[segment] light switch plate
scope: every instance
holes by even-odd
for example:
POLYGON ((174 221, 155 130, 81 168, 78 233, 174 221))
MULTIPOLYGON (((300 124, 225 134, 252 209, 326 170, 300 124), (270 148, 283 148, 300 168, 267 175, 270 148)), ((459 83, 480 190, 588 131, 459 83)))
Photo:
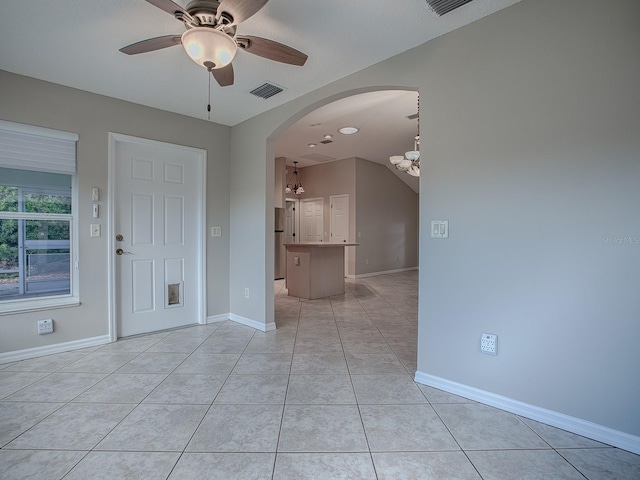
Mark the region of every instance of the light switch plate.
POLYGON ((435 220, 431 222, 431 238, 449 238, 449 227, 448 220, 435 220))
POLYGON ((90 227, 90 236, 93 237, 100 237, 101 235, 101 225, 99 224, 91 224, 90 227))

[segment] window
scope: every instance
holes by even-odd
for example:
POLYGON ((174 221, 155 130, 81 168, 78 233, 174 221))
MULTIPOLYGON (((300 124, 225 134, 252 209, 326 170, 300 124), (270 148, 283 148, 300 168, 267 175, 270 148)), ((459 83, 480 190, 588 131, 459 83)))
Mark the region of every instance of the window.
POLYGON ((0 121, 0 313, 22 311, 78 304, 77 283, 74 279, 77 223, 75 181, 76 147, 77 135, 0 121))

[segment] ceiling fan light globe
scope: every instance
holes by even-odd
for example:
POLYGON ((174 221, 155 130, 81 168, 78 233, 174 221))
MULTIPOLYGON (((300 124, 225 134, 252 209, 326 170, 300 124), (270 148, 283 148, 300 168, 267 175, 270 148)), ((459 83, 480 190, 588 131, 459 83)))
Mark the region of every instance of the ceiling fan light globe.
POLYGON ((301 185, 296 191, 296 194, 301 194, 305 192, 305 191, 301 185))
POLYGON ((206 68, 205 63, 210 62, 214 64, 213 69, 223 68, 231 63, 237 51, 237 46, 233 38, 222 32, 209 27, 194 27, 184 32, 181 41, 187 55, 196 63, 206 68))
POLYGON ((407 159, 404 159, 397 164, 397 168, 398 168, 404 171, 408 170, 412 165, 412 161, 407 159))
POLYGON ((405 153, 405 156, 408 160, 413 161, 414 161, 420 158, 420 152, 418 151, 409 151, 405 153))
POLYGON ((286 194, 287 193, 291 193, 292 191, 291 187, 287 186, 285 189, 286 194))
POLYGON ((397 165, 405 158, 402 156, 397 155, 395 156, 391 156, 389 159, 392 165, 397 165))
POLYGON ((408 174, 415 177, 419 177, 420 175, 420 168, 415 165, 412 165, 407 171, 408 174))

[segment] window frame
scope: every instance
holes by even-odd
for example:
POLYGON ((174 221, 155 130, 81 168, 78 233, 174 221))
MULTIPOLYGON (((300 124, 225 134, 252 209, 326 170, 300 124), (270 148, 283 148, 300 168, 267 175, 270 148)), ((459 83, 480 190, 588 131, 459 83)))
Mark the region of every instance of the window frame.
MULTIPOLYGON (((64 174, 70 176, 71 184, 71 214, 34 213, 28 212, 0 212, 0 219, 33 220, 61 220, 69 222, 70 288, 69 293, 22 298, 13 298, 5 300, 0 299, 0 315, 12 314, 50 309, 71 307, 80 305, 79 294, 79 262, 78 258, 79 242, 78 182, 76 169, 73 173, 65 172, 64 174)), ((77 162, 77 144, 78 138, 77 134, 27 125, 18 124, 11 122, 0 121, 0 130, 38 135, 57 139, 72 140, 76 142, 76 150, 75 157, 77 162)), ((0 166, 7 168, 16 168, 9 164, 3 164, 0 160, 0 166)), ((36 169, 23 168, 29 171, 43 171, 36 169)), ((33 191, 38 188, 26 187, 33 191)), ((51 173, 61 173, 53 171, 51 173)))

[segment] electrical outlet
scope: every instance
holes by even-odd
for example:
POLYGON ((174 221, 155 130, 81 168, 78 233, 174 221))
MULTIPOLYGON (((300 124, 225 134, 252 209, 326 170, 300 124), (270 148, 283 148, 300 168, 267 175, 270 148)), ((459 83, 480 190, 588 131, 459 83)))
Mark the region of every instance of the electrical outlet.
POLYGON ((244 294, 245 298, 249 298, 250 296, 249 288, 245 288, 244 294))
POLYGON ((481 352, 486 354, 493 355, 497 355, 497 335, 485 333, 482 333, 480 346, 481 348, 481 352))
POLYGON ((41 320, 37 321, 37 324, 38 334, 41 335, 53 333, 53 320, 51 319, 44 319, 46 320, 41 320))

